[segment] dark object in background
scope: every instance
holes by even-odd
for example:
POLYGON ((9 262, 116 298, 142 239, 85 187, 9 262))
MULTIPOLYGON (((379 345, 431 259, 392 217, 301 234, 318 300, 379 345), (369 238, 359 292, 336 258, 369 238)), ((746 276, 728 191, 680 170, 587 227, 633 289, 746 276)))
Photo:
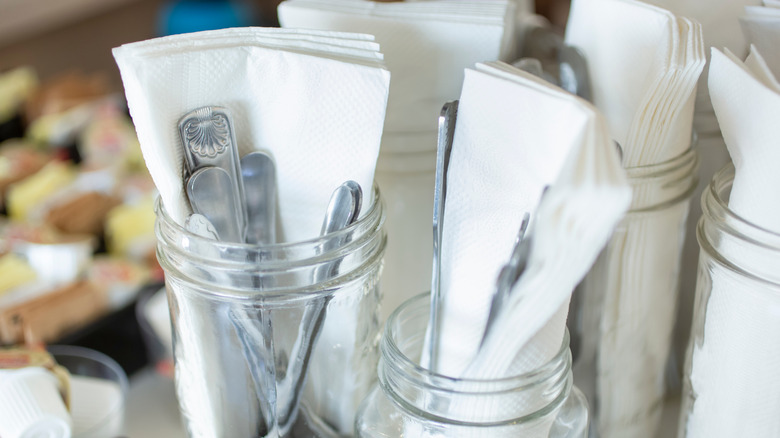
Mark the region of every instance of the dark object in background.
MULTIPOLYGON (((136 299, 119 310, 106 316, 79 330, 57 341, 56 344, 63 345, 73 345, 85 347, 101 352, 118 362, 129 376, 150 364, 145 342, 136 315, 136 299)), ((161 288, 162 284, 156 283, 144 287, 139 293, 139 297, 161 288)))
POLYGON ((17 113, 15 116, 8 120, 0 122, 0 142, 10 139, 17 138, 23 138, 25 131, 25 125, 21 115, 17 113))

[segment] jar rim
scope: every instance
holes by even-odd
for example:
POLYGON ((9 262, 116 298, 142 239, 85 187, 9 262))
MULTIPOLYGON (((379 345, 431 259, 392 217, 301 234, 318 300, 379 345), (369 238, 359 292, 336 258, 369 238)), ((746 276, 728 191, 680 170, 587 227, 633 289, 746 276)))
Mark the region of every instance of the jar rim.
POLYGON ((368 223, 376 222, 378 216, 383 215, 382 202, 378 185, 375 183, 373 187, 373 200, 367 212, 359 217, 355 222, 340 230, 324 236, 319 236, 299 241, 274 243, 261 245, 241 242, 218 242, 191 232, 172 218, 165 208, 162 197, 158 195, 155 201, 155 210, 158 220, 163 219, 164 224, 191 241, 211 245, 217 248, 234 248, 248 252, 265 251, 271 252, 302 247, 318 246, 334 237, 351 234, 360 229, 365 228, 368 223))
POLYGON ((393 322, 397 320, 401 314, 421 305, 420 302, 429 300, 430 293, 426 292, 409 299, 392 312, 385 325, 385 336, 383 336, 383 353, 387 352, 392 358, 390 366, 401 372, 412 371, 417 374, 427 382, 441 382, 441 385, 426 384, 439 388, 452 388, 454 393, 471 394, 483 393, 485 385, 488 384, 502 388, 498 392, 536 385, 544 378, 556 374, 565 358, 570 352, 569 345, 571 337, 567 328, 564 332, 564 337, 560 347, 552 359, 531 371, 507 377, 486 379, 480 378, 460 378, 438 373, 423 367, 405 354, 394 340, 393 322))
POLYGON ((728 200, 735 175, 735 169, 732 163, 728 163, 715 174, 701 198, 702 216, 697 225, 696 232, 701 250, 727 269, 754 280, 774 287, 778 287, 778 280, 774 271, 770 266, 761 267, 751 263, 745 264, 738 260, 729 258, 715 247, 717 240, 727 239, 741 242, 747 244, 755 251, 762 251, 763 256, 780 257, 780 234, 753 223, 729 208, 728 200))
POLYGON ((684 152, 663 162, 637 166, 626 167, 624 168, 629 178, 636 179, 652 179, 664 174, 671 172, 690 165, 692 161, 697 160, 697 151, 693 143, 684 152))
POLYGON ((381 262, 386 244, 386 235, 383 228, 385 217, 383 202, 375 184, 373 202, 367 212, 351 225, 339 231, 307 240, 266 245, 220 242, 194 234, 173 220, 165 210, 158 196, 155 228, 157 239, 157 257, 166 274, 166 282, 186 284, 190 291, 220 298, 244 300, 261 296, 268 302, 275 300, 286 303, 315 295, 326 295, 367 272, 377 263, 381 262), (331 245, 338 240, 338 246, 331 245))

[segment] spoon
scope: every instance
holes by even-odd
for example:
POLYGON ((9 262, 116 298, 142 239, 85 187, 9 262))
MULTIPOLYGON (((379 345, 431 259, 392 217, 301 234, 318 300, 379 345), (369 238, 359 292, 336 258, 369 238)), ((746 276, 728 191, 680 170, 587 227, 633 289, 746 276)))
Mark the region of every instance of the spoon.
POLYGON ((525 269, 529 256, 531 248, 531 236, 526 236, 530 220, 530 215, 527 211, 523 217, 512 251, 509 261, 501 268, 498 276, 484 333, 481 342, 480 349, 485 342, 491 332, 500 313, 514 286, 525 269))
POLYGON ((194 212, 202 215, 212 223, 218 236, 227 242, 242 242, 242 226, 238 212, 241 211, 241 206, 236 204, 236 198, 232 195, 234 188, 233 182, 229 174, 223 168, 207 166, 199 169, 192 174, 187 182, 186 188, 190 203, 194 212))
MULTIPOLYGON (((280 424, 291 424, 295 416, 310 358, 326 316, 328 304, 333 294, 327 294, 314 300, 312 304, 305 308, 297 338, 290 352, 291 365, 281 384, 285 390, 280 392, 279 397, 289 396, 290 400, 280 400, 280 424)), ((353 181, 347 181, 337 188, 331 196, 323 222, 320 235, 325 237, 349 226, 357 220, 361 208, 362 196, 362 190, 359 184, 353 181)), ((338 276, 339 260, 335 260, 315 268, 313 283, 320 284, 338 276)), ((341 234, 323 242, 321 253, 326 253, 346 244, 350 236, 341 234)))
POLYGON ((252 152, 240 159, 241 177, 243 181, 245 200, 245 207, 247 215, 246 243, 259 244, 268 244, 276 242, 276 219, 275 215, 276 197, 276 187, 275 164, 269 155, 263 152, 252 152))

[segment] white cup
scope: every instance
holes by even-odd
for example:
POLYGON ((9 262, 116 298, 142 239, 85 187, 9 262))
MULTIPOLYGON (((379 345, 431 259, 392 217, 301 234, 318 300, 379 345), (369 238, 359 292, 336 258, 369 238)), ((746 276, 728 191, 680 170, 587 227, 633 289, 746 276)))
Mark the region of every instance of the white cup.
POLYGON ((4 438, 70 438, 72 434, 71 418, 66 408, 58 388, 58 379, 51 373, 42 367, 31 367, 15 370, 0 370, 0 436, 4 438))

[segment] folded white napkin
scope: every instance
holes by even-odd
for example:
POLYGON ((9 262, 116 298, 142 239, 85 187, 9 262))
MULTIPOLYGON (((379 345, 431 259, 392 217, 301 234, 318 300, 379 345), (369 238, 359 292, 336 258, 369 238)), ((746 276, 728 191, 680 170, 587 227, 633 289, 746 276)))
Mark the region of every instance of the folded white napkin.
POLYGON ((226 107, 233 113, 236 138, 241 155, 254 150, 267 150, 276 162, 281 230, 286 241, 297 241, 318 236, 324 212, 333 189, 349 178, 364 186, 364 196, 370 196, 383 121, 389 74, 382 66, 382 56, 369 36, 340 33, 254 28, 238 28, 167 37, 125 45, 113 50, 120 69, 129 105, 147 165, 168 211, 176 221, 182 224, 189 210, 183 188, 183 157, 176 125, 183 115, 199 106, 214 105, 226 107))
MULTIPOLYGON (((439 361, 432 366, 436 371, 453 376, 463 376, 469 363, 473 361, 483 333, 498 272, 507 261, 524 212, 535 213, 543 187, 576 175, 562 175, 562 168, 581 177, 603 178, 618 187, 618 196, 606 203, 620 214, 627 196, 613 145, 598 143, 606 141, 604 135, 595 133, 595 110, 583 101, 526 73, 501 63, 485 63, 467 71, 459 107, 447 191, 447 199, 443 221, 441 330, 439 340, 439 361), (583 168, 575 169, 565 163, 573 155, 581 156, 583 168), (607 167, 596 174, 585 174, 593 169, 590 165, 607 167), (609 150, 597 152, 603 146, 609 150)), ((528 325, 528 334, 535 334, 553 315, 540 311, 538 324, 528 325)), ((537 227, 545 234, 545 219, 540 216, 537 227)), ((611 230, 609 221, 603 222, 596 219, 592 222, 611 230)), ((553 352, 559 349, 561 338, 549 345, 553 352)), ((554 205, 557 191, 551 189, 549 204, 554 205)), ((552 307, 556 310, 565 302, 560 296, 552 307)), ((554 232, 564 232, 550 224, 554 232)), ((586 258, 583 262, 587 268, 591 263, 586 258)), ((499 374, 510 370, 498 369, 499 374)))
MULTIPOLYGON (((361 0, 287 0, 278 5, 279 20, 283 27, 305 28, 357 32, 375 35, 385 55, 387 68, 392 72, 391 86, 384 134, 435 132, 437 119, 443 103, 457 98, 463 79, 462 70, 480 61, 504 59, 513 54, 515 40, 514 27, 514 3, 510 0, 476 0, 462 1, 452 0, 405 2, 372 2, 361 0)), ((435 137, 424 137, 422 141, 390 141, 383 145, 383 153, 416 152, 436 149, 435 137)))
MULTIPOLYGON (((780 409, 780 380, 775 369, 780 360, 780 351, 777 347, 780 330, 780 298, 775 287, 766 282, 740 275, 716 264, 709 274, 712 283, 710 295, 700 297, 704 321, 700 342, 692 343, 690 379, 692 394, 690 415, 683 427, 688 437, 775 436, 780 435, 780 419, 776 414, 780 409)), ((776 121, 780 115, 780 86, 756 48, 752 46, 750 55, 744 63, 728 51, 712 50, 709 84, 714 108, 735 167, 735 175, 729 199, 729 208, 745 220, 775 233, 780 233, 780 209, 772 202, 779 182, 775 166, 780 160, 775 146, 780 135, 776 121)), ((780 276, 776 274, 779 261, 775 251, 763 251, 758 244, 747 245, 734 238, 715 243, 719 252, 749 272, 757 272, 774 282, 780 282, 780 276)))
POLYGON ((755 46, 763 55, 763 57, 772 73, 776 76, 780 76, 780 52, 777 47, 780 47, 780 2, 773 3, 765 0, 764 7, 757 6, 745 7, 745 13, 739 20, 742 26, 742 29, 748 41, 755 46))
MULTIPOLYGON (((507 64, 492 61, 467 70, 459 105, 443 222, 441 328, 439 334, 439 360, 432 368, 445 375, 486 379, 502 378, 532 371, 553 358, 562 346, 569 295, 592 264, 616 224, 628 207, 631 193, 602 116, 589 103, 507 64), (507 262, 525 211, 536 215, 532 222, 533 248, 526 273, 517 284, 483 350, 478 354, 499 270, 507 262), (551 185, 540 206, 538 202, 544 186, 551 185)), ((507 405, 506 398, 459 399, 456 395, 450 405, 450 417, 470 421, 485 421, 498 415, 512 420, 537 409, 540 399, 527 390, 507 405)), ((474 430, 466 436, 517 436, 548 436, 551 420, 539 424, 487 431, 474 430)))
MULTIPOLYGON (((583 346, 575 373, 580 382, 594 385, 598 402, 597 423, 602 436, 643 436, 652 433, 660 418, 660 404, 664 391, 663 378, 674 322, 681 249, 689 203, 682 201, 661 209, 629 215, 619 227, 593 271, 584 283, 583 328, 583 346)), ((705 62, 701 26, 695 21, 676 16, 669 11, 634 0, 574 0, 565 41, 584 50, 590 68, 595 106, 605 112, 613 136, 624 148, 624 166, 634 168, 666 162, 684 153, 690 146, 696 84, 705 62)), ((640 177, 634 182, 633 210, 661 204, 669 195, 640 177)), ((690 181, 690 175, 680 174, 679 169, 695 172, 694 159, 671 171, 683 181, 690 181)), ((654 184, 682 184, 675 179, 654 184)))
MULTIPOLYGON (((240 155, 262 149, 270 154, 276 163, 280 241, 298 241, 318 236, 332 190, 347 180, 357 181, 363 188, 365 212, 372 203, 372 186, 386 108, 389 79, 376 43, 370 35, 286 29, 238 28, 167 37, 131 44, 114 49, 144 157, 168 213, 182 225, 190 211, 183 189, 183 158, 177 126, 181 116, 196 108, 214 104, 231 110, 240 155)), ((183 300, 178 309, 180 331, 189 335, 189 342, 179 342, 176 349, 187 349, 185 356, 193 360, 188 364, 177 363, 177 386, 192 436, 219 436, 225 433, 221 425, 230 425, 232 433, 254 435, 260 408, 249 403, 237 410, 215 394, 225 392, 238 401, 254 389, 222 387, 199 374, 204 367, 247 373, 245 365, 210 351, 202 351, 201 345, 225 345, 226 350, 236 351, 235 338, 202 328, 203 309, 183 300)), ((357 401, 347 402, 356 384, 352 375, 344 372, 343 378, 309 379, 314 404, 340 406, 324 420, 346 434, 350 429, 357 401)), ((336 308, 326 320, 317 345, 341 345, 342 365, 356 363, 354 347, 358 321, 341 317, 336 308)), ((312 367, 328 352, 326 347, 314 349, 312 367)), ((354 308, 344 308, 345 315, 353 314, 354 308)))
MULTIPOLYGON (((697 20, 702 26, 705 48, 714 47, 726 47, 740 56, 747 52, 747 42, 740 29, 737 18, 742 15, 745 6, 756 5, 760 4, 760 0, 644 0, 648 3, 667 9, 677 15, 697 20)), ((696 97, 696 108, 694 126, 700 136, 706 135, 718 131, 717 121, 714 116, 707 86, 707 65, 699 80, 696 97)), ((716 168, 707 175, 707 180, 711 177, 716 168)))

